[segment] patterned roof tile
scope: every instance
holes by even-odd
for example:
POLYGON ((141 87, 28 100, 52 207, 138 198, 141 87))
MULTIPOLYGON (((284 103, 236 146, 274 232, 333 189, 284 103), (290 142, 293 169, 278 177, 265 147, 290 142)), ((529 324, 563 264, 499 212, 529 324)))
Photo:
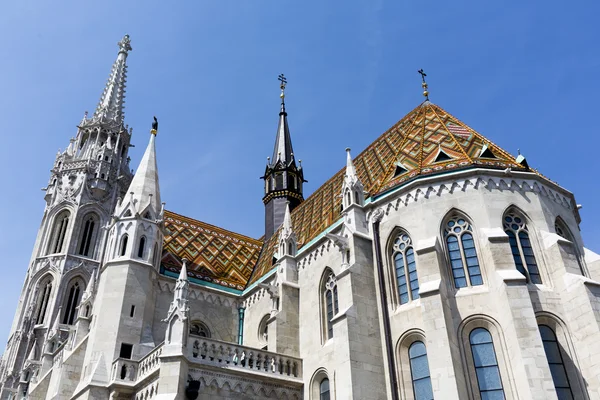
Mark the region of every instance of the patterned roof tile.
MULTIPOLYGON (((515 158, 454 117, 438 106, 426 101, 410 112, 376 140, 353 160, 358 175, 366 190, 371 196, 383 193, 420 176, 432 174, 474 166, 501 169, 509 167, 518 170, 526 169, 517 163, 515 158), (485 145, 495 158, 480 157, 485 145), (396 175, 397 165, 402 166, 406 171, 396 175), (441 159, 437 156, 441 152, 445 153, 450 159, 441 159)), ((345 169, 343 168, 327 181, 302 203, 294 209, 291 215, 294 229, 298 237, 298 249, 306 244, 340 217, 342 199, 340 195, 345 169)), ((266 242, 248 284, 254 283, 272 269, 273 262, 279 230, 266 242)))

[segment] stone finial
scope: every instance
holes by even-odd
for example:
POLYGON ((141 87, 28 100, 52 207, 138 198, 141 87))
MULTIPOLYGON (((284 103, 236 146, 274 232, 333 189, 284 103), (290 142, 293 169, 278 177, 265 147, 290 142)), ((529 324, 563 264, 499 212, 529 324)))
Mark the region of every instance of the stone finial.
POLYGON ((118 45, 120 50, 119 52, 123 52, 126 54, 130 51, 132 50, 130 37, 127 33, 117 44, 118 45))

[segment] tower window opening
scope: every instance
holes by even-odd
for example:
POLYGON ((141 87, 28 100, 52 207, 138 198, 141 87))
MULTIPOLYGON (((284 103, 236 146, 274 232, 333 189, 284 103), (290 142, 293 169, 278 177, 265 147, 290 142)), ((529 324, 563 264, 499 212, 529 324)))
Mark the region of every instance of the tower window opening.
POLYGON ((130 311, 130 317, 134 317, 135 309, 135 305, 132 305, 130 311))
POLYGON ((108 161, 109 157, 108 159, 108 156, 104 156, 104 161, 108 161))
POLYGON ((76 312, 80 299, 80 285, 78 281, 71 285, 68 292, 69 294, 62 322, 63 324, 72 325, 74 321, 76 312))
POLYGON ((146 239, 143 235, 140 239, 137 256, 140 258, 143 258, 144 256, 145 249, 146 239))
POLYGON ((58 253, 62 252, 63 247, 66 235, 70 215, 68 211, 64 211, 57 216, 54 225, 53 236, 50 247, 51 251, 50 253, 58 253))
POLYGON ((277 173, 275 176, 275 190, 282 190, 284 185, 283 174, 281 173, 277 173))
POLYGON ((94 253, 94 248, 93 241, 95 234, 96 220, 93 215, 85 219, 84 229, 80 239, 79 254, 87 257, 94 253))
POLYGON ((125 256, 127 248, 128 240, 128 236, 129 235, 125 234, 122 239, 119 253, 120 256, 125 256))
POLYGON ((132 344, 122 343, 121 345, 120 352, 119 356, 120 358, 131 359, 132 355, 133 346, 132 344))
POLYGON ((37 315, 36 316, 36 324, 40 324, 44 323, 44 321, 50 297, 52 290, 52 279, 51 279, 42 284, 43 286, 42 292, 39 298, 37 315))

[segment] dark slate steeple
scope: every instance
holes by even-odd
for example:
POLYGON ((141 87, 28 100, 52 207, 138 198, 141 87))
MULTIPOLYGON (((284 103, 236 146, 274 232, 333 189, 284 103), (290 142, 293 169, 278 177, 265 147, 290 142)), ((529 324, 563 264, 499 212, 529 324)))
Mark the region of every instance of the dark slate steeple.
POLYGON ((302 190, 304 180, 301 162, 297 165, 293 151, 285 106, 285 93, 286 79, 282 73, 279 77, 281 92, 281 107, 279 115, 279 124, 272 158, 268 158, 264 176, 260 178, 265 180, 265 195, 263 199, 265 206, 265 239, 270 238, 283 222, 288 201, 291 211, 304 200, 302 190))

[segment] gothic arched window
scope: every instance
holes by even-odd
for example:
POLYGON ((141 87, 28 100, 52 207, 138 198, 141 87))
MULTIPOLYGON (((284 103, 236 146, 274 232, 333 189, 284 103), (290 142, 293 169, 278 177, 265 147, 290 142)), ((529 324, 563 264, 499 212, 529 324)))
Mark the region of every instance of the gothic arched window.
POLYGON ((50 244, 48 254, 60 253, 63 251, 63 247, 65 240, 66 235, 70 217, 69 211, 65 210, 60 213, 55 217, 54 224, 51 236, 50 244))
POLYGON ((509 212, 504 217, 503 225, 504 229, 508 236, 514 261, 516 265, 517 270, 525 276, 528 282, 538 284, 542 283, 534 253, 532 248, 527 226, 523 217, 514 212, 509 212))
POLYGON ((463 216, 455 216, 446 222, 444 231, 455 287, 460 288, 470 286, 482 285, 483 282, 472 231, 472 226, 463 216))
POLYGON ((126 234, 122 237, 120 245, 119 254, 121 256, 125 256, 127 248, 128 240, 128 235, 126 234))
POLYGON ((339 312, 337 283, 335 275, 331 272, 329 272, 327 278, 323 281, 322 296, 322 315, 325 317, 322 325, 324 328, 324 339, 327 340, 333 338, 333 325, 332 320, 335 315, 339 312))
POLYGON ((479 392, 482 399, 504 399, 504 392, 498 364, 491 334, 485 328, 474 328, 469 335, 469 340, 477 379, 479 392))
POLYGON ((195 321, 191 323, 190 328, 190 334, 202 337, 209 338, 211 337, 211 333, 207 326, 202 322, 200 321, 195 321))
POLYGON ((393 246, 393 257, 395 270, 395 274, 398 291, 399 303, 403 304, 415 299, 419 298, 419 286, 417 274, 414 250, 412 246, 412 242, 410 237, 405 231, 401 231, 395 240, 393 246))
POLYGON ((268 321, 271 315, 267 314, 261 320, 259 324, 258 334, 258 338, 259 344, 263 350, 267 350, 268 348, 268 321))
POLYGON ((139 243, 137 256, 140 258, 143 258, 144 256, 145 249, 146 239, 143 235, 140 239, 139 243))
POLYGON ((35 320, 36 320, 36 324, 43 324, 45 319, 46 313, 52 292, 53 284, 53 277, 49 276, 41 282, 38 288, 37 308, 35 320))
POLYGON ((559 399, 574 399, 571 387, 564 363, 559 343, 553 330, 547 325, 538 325, 544 348, 557 394, 559 399))
POLYGON ((422 341, 415 341, 410 346, 408 351, 409 355, 411 376, 415 400, 434 400, 431 382, 426 347, 422 341))
POLYGON ((98 217, 94 214, 89 214, 84 218, 82 228, 83 226, 80 236, 79 243, 78 254, 88 257, 93 257, 94 253, 95 245, 99 223, 98 217))
POLYGON ((67 287, 66 296, 66 302, 63 308, 64 310, 62 324, 72 325, 74 322, 76 311, 81 299, 81 293, 83 289, 83 282, 77 279, 72 281, 67 287))
POLYGON ((583 264, 581 259, 581 255, 578 249, 572 234, 568 227, 560 217, 558 217, 555 222, 555 230, 558 235, 571 242, 573 247, 573 251, 574 251, 573 255, 577 260, 580 272, 582 275, 586 276, 583 264))
POLYGON ((319 385, 319 400, 330 400, 330 386, 329 379, 327 378, 323 378, 325 379, 322 379, 319 385))

